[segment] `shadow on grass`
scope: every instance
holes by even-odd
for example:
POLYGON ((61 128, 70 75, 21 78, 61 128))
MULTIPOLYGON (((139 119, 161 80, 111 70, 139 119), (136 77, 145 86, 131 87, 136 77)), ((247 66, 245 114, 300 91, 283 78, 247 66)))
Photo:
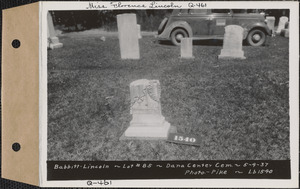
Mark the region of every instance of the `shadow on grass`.
MULTIPOLYGON (((193 40, 193 45, 196 46, 223 46, 223 40, 219 39, 209 39, 207 40, 193 40)), ((159 41, 158 43, 162 45, 169 46, 174 46, 171 41, 159 41)), ((246 40, 243 40, 243 46, 250 46, 246 40)), ((270 46, 268 38, 266 42, 263 46, 270 46)))
MULTIPOLYGON (((221 40, 212 39, 208 40, 193 40, 193 45, 196 46, 221 46, 223 45, 223 41, 221 40)), ((171 41, 163 40, 165 41, 159 41, 158 43, 161 45, 170 46, 174 46, 171 41)))

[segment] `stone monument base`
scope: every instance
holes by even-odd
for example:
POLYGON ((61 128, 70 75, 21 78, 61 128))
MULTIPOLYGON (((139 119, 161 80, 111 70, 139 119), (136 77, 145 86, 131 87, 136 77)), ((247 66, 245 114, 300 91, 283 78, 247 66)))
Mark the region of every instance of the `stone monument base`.
MULTIPOLYGON (((133 137, 125 136, 125 131, 122 136, 118 139, 121 140, 160 140, 162 141, 168 139, 165 137, 139 137, 137 136, 133 137)), ((168 133, 168 134, 171 133, 177 133, 177 127, 173 126, 170 126, 168 133)))
POLYGON ((49 46, 50 49, 60 48, 64 46, 63 45, 62 43, 55 43, 57 44, 50 43, 49 46))
POLYGON ((134 115, 129 127, 127 129, 124 134, 125 137, 139 137, 158 138, 167 139, 170 129, 170 123, 166 122, 164 117, 160 115, 150 114, 137 114, 139 115, 134 115))
POLYGON ((218 59, 246 59, 246 56, 245 58, 244 53, 241 49, 241 51, 233 51, 225 49, 223 49, 222 48, 221 53, 222 54, 218 55, 218 59))
POLYGON ((169 131, 170 127, 170 123, 169 123, 165 121, 160 125, 130 125, 130 127, 124 133, 126 137, 152 137, 167 138, 169 131))
POLYGON ((48 47, 51 49, 59 48, 63 47, 63 44, 59 42, 59 41, 58 37, 50 37, 49 40, 48 47))

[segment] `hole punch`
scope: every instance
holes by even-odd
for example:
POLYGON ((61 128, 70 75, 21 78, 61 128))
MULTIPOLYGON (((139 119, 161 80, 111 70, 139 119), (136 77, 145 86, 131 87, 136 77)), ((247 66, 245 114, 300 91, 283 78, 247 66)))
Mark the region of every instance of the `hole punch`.
POLYGON ((12 41, 12 46, 15 48, 19 48, 21 44, 21 42, 17 39, 16 39, 12 41))
POLYGON ((21 148, 20 144, 19 143, 15 143, 12 145, 12 149, 16 152, 18 152, 21 148))

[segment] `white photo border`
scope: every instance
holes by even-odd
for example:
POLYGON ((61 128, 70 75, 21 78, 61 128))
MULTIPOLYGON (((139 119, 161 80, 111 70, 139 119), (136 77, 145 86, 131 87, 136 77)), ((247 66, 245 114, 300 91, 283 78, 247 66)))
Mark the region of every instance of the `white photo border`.
MULTIPOLYGON (((290 122, 290 148, 291 170, 291 180, 259 179, 174 179, 140 180, 142 179, 130 180, 113 180, 113 184, 104 187, 192 187, 216 187, 220 188, 227 187, 267 188, 294 188, 298 187, 299 179, 298 171, 299 163, 299 6, 298 2, 285 1, 283 2, 276 1, 226 2, 209 2, 196 1, 199 3, 206 3, 206 9, 215 8, 242 8, 253 9, 257 8, 262 9, 290 9, 290 27, 289 50, 289 86, 290 122)), ((48 115, 47 102, 47 12, 50 10, 88 10, 89 2, 80 2, 39 2, 40 6, 40 64, 39 62, 40 71, 39 75, 40 81, 39 87, 40 119, 39 127, 40 145, 40 186, 45 187, 87 187, 87 180, 65 181, 47 181, 47 119, 48 115)), ((126 2, 125 0, 124 4, 132 4, 139 5, 144 4, 149 6, 152 1, 134 2, 126 2)), ((188 2, 181 2, 175 1, 174 3, 182 5, 182 8, 188 8, 188 2)), ((94 3, 106 5, 107 7, 111 7, 109 1, 100 2, 90 1, 94 3)), ((170 2, 157 1, 160 4, 170 4, 170 2)), ((131 8, 121 8, 124 9, 133 9, 131 8)), ((97 11, 102 9, 93 9, 97 11)))

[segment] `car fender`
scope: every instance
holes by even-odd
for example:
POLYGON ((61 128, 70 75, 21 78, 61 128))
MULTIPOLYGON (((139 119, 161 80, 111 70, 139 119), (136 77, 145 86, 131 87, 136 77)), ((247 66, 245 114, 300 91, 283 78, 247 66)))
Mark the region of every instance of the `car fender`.
POLYGON ((248 25, 244 27, 244 34, 243 38, 246 39, 248 34, 251 30, 255 28, 263 30, 267 35, 271 35, 271 31, 270 30, 267 26, 266 24, 262 23, 256 23, 254 24, 248 25))
POLYGON ((164 39, 169 39, 172 31, 176 28, 182 28, 187 31, 187 32, 190 38, 191 36, 192 38, 193 34, 192 29, 190 25, 185 21, 178 21, 174 22, 166 27, 163 32, 159 35, 159 38, 164 39))

